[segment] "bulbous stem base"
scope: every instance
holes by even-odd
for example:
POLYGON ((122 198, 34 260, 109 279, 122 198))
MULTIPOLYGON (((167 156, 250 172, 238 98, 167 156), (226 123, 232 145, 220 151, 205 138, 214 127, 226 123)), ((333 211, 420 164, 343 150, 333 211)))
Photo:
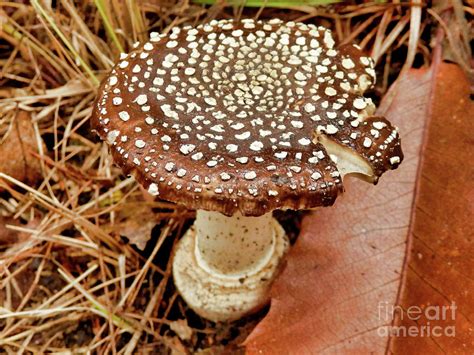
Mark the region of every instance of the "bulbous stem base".
POLYGON ((187 303, 196 313, 205 318, 214 321, 232 321, 259 310, 269 301, 269 289, 281 266, 281 260, 288 249, 289 244, 288 239, 283 229, 275 219, 269 218, 268 225, 273 241, 270 255, 263 253, 264 262, 256 262, 257 268, 251 268, 251 272, 239 272, 239 278, 234 271, 228 274, 203 266, 199 260, 200 256, 199 248, 196 247, 197 240, 196 225, 192 226, 178 243, 173 262, 173 275, 175 284, 180 294, 187 303))

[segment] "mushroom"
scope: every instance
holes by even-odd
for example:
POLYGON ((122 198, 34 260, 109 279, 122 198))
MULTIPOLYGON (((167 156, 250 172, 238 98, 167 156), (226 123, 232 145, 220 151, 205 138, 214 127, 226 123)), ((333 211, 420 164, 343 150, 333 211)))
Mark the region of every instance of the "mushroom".
POLYGON ((202 316, 215 321, 234 320, 258 309, 268 301, 268 291, 288 247, 288 241, 282 228, 270 213, 277 208, 298 210, 331 205, 343 190, 343 176, 354 175, 374 183, 387 170, 396 168, 403 159, 398 132, 385 118, 374 116, 375 105, 362 94, 373 85, 375 78, 372 59, 363 55, 358 46, 348 45, 337 48, 329 29, 308 24, 276 20, 258 21, 247 19, 242 21, 220 20, 193 27, 173 28, 169 34, 152 33, 149 40, 121 58, 102 85, 93 112, 92 123, 99 136, 111 146, 115 162, 127 173, 132 175, 153 195, 197 210, 195 223, 179 242, 173 262, 174 281, 180 293, 189 306, 202 316))

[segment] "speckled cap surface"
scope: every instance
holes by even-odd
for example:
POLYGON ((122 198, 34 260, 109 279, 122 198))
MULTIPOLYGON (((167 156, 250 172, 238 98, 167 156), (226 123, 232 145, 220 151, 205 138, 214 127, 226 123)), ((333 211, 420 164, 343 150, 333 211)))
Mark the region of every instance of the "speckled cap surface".
POLYGON ((304 209, 332 204, 344 187, 334 158, 330 156, 317 137, 323 136, 355 152, 371 166, 374 181, 387 170, 396 168, 403 158, 397 131, 385 118, 372 116, 375 108, 370 99, 361 96, 376 81, 372 60, 351 44, 337 49, 329 29, 306 24, 273 20, 266 22, 247 20, 239 22, 221 20, 194 27, 175 28, 167 35, 152 33, 149 40, 121 59, 101 85, 92 116, 92 126, 111 147, 115 161, 126 173, 131 174, 152 194, 191 208, 219 211, 230 216, 239 211, 244 215, 258 216, 276 209, 304 209))

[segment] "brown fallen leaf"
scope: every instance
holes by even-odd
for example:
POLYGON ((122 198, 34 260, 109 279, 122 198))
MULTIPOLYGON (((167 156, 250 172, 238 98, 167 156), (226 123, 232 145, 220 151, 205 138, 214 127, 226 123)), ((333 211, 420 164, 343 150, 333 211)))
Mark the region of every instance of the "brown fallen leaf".
POLYGON ((19 111, 11 121, 2 125, 0 132, 0 172, 7 174, 16 179, 31 185, 41 178, 41 167, 38 158, 33 155, 38 152, 38 145, 30 114, 25 111, 19 111))
POLYGON ((38 225, 40 221, 37 219, 30 220, 25 224, 21 224, 19 220, 11 217, 6 217, 0 216, 0 274, 5 261, 10 257, 15 256, 17 260, 21 258, 26 254, 33 252, 33 248, 40 243, 39 239, 32 238, 31 234, 23 231, 14 230, 15 227, 22 227, 33 231, 38 225))
POLYGON ((117 226, 116 230, 122 235, 126 236, 130 243, 137 246, 137 249, 144 250, 148 241, 151 237, 152 229, 157 225, 157 219, 150 206, 143 202, 134 204, 133 204, 127 208, 120 211, 119 218, 121 221, 117 226))
POLYGON ((18 232, 12 230, 8 228, 7 229, 7 224, 16 225, 17 225, 17 223, 14 219, 10 218, 7 218, 0 216, 0 248, 7 247, 13 245, 19 241, 18 232))
POLYGON ((455 331, 455 336, 408 337, 403 341, 393 338, 390 344, 390 350, 397 354, 418 352, 421 347, 425 353, 435 354, 454 353, 471 355, 474 351, 474 166, 472 162, 474 155, 474 101, 469 98, 469 84, 460 69, 453 65, 447 65, 437 73, 435 90, 432 103, 430 128, 426 136, 426 144, 414 202, 415 208, 411 225, 408 258, 404 268, 404 273, 398 302, 406 309, 413 305, 420 305, 426 309, 433 305, 440 305, 447 310, 446 316, 436 314, 436 308, 431 312, 430 317, 423 317, 415 321, 412 316, 397 320, 397 324, 403 327, 437 325, 444 327, 446 331, 450 325, 455 331), (446 319, 431 320, 431 316, 446 319))
POLYGON ((357 181, 347 181, 345 195, 331 208, 319 209, 304 220, 300 236, 289 255, 286 268, 273 286, 270 312, 245 341, 248 354, 392 353, 401 354, 430 353, 470 353, 474 352, 473 333, 474 306, 473 209, 474 194, 473 183, 473 103, 469 98, 469 85, 462 71, 456 65, 440 64, 428 70, 414 70, 408 73, 395 88, 394 99, 384 113, 390 121, 399 126, 406 160, 398 170, 385 175, 376 187, 357 181), (455 326, 456 336, 443 335, 419 336, 395 333, 411 326, 420 331, 429 321, 431 328, 438 326, 444 331, 450 327, 455 326), (433 310, 453 305, 457 306, 454 320, 449 310, 437 321, 433 310))

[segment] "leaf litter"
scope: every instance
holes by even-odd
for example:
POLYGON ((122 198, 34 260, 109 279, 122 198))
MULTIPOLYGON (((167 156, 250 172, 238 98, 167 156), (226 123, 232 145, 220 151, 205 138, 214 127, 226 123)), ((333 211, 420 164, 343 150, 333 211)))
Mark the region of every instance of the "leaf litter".
MULTIPOLYGON (((90 132, 88 123, 97 85, 118 58, 121 51, 128 51, 135 41, 144 40, 150 31, 168 32, 172 26, 198 23, 217 18, 273 18, 311 22, 332 28, 340 43, 356 42, 377 60, 377 71, 381 80, 372 94, 376 102, 396 79, 400 69, 430 64, 430 33, 434 20, 414 4, 392 3, 337 4, 323 7, 305 3, 287 8, 245 8, 241 6, 227 7, 220 1, 208 7, 188 2, 145 2, 102 0, 75 2, 63 0, 53 3, 38 1, 5 3, 0 6, 0 110, 1 148, 15 158, 0 160, 0 254, 0 350, 8 353, 85 352, 137 353, 242 352, 241 344, 267 311, 229 324, 215 324, 195 316, 177 294, 171 281, 170 262, 175 242, 192 222, 194 213, 164 201, 150 200, 131 178, 124 177, 113 164, 105 146, 90 132), (19 132, 12 129, 24 124, 19 132)), ((279 212, 278 216, 294 241, 299 229, 301 215, 279 212)))

